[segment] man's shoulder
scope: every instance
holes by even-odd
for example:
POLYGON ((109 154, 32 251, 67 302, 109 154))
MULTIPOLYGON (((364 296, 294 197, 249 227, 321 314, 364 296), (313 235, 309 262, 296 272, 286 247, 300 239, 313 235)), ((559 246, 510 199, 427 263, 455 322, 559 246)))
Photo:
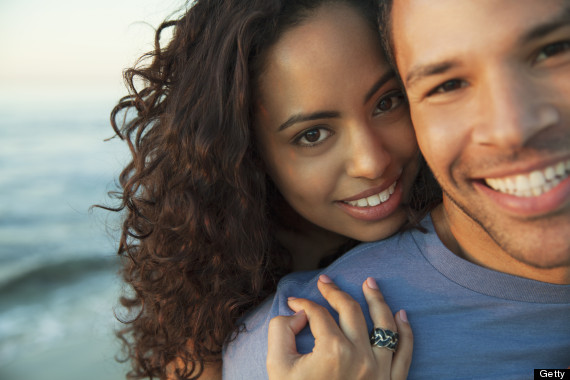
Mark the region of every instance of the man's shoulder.
MULTIPOLYGON (((243 320, 245 331, 239 333, 236 339, 229 343, 224 354, 224 375, 233 378, 266 378, 265 361, 267 346, 267 332, 269 321, 277 315, 290 315, 294 313, 288 308, 287 299, 291 296, 310 299, 323 305, 328 305, 319 292, 317 282, 319 275, 324 273, 335 279, 339 285, 359 302, 364 303, 361 288, 362 281, 368 276, 373 276, 379 280, 389 281, 386 287, 388 294, 399 294, 400 276, 409 276, 412 272, 416 278, 418 273, 427 273, 427 264, 422 252, 430 245, 440 245, 429 218, 423 224, 424 232, 416 229, 403 232, 381 241, 361 244, 346 253, 326 268, 311 271, 295 272, 283 277, 278 285, 275 295, 247 314, 243 320)), ((309 349, 311 344, 300 345, 309 349)), ((307 338, 313 339, 309 334, 307 338)))
POLYGON ((406 270, 412 268, 422 268, 428 263, 424 255, 429 251, 442 249, 443 245, 435 232, 431 220, 428 216, 423 222, 420 229, 412 229, 401 232, 383 240, 360 244, 344 254, 325 268, 317 270, 291 273, 281 279, 276 292, 278 298, 283 298, 289 295, 312 299, 320 299, 320 294, 316 286, 317 281, 320 274, 326 274, 332 278, 341 277, 343 282, 354 278, 355 283, 359 282, 364 272, 372 275, 385 272, 385 268, 391 268, 390 272, 396 275, 401 270, 406 270))
POLYGON ((266 364, 267 338, 267 330, 269 321, 272 317, 272 312, 274 297, 270 296, 260 305, 255 308, 244 317, 242 321, 242 326, 237 334, 233 336, 229 343, 225 346, 223 354, 223 378, 238 379, 267 379, 266 364))
MULTIPOLYGON (((420 228, 415 228, 398 233, 386 239, 367 243, 363 243, 357 246, 343 255, 324 270, 330 275, 339 272, 347 273, 352 268, 358 271, 363 268, 384 266, 393 263, 405 261, 423 260, 423 253, 435 247, 440 248, 443 246, 434 230, 431 219, 426 218, 420 228)), ((297 274, 292 274, 293 278, 297 274)))

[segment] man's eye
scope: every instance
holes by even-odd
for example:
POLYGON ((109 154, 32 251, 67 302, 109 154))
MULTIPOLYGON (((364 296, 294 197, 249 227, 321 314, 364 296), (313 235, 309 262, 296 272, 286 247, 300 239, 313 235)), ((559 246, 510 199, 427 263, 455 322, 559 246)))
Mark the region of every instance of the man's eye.
POLYGON ((321 143, 330 137, 334 133, 329 130, 321 127, 312 128, 303 132, 294 139, 294 143, 303 147, 308 147, 315 146, 321 143))
POLYGON ((535 58, 534 63, 540 62, 548 58, 556 55, 570 50, 570 41, 560 41, 555 43, 550 44, 541 49, 541 50, 535 58))
POLYGON ((445 93, 457 90, 466 87, 467 83, 465 81, 457 79, 453 79, 445 82, 435 88, 428 93, 428 96, 445 93))
POLYGON ((383 113, 391 111, 397 108, 406 102, 404 94, 400 91, 396 91, 388 94, 382 97, 378 102, 375 109, 374 114, 375 116, 383 113))

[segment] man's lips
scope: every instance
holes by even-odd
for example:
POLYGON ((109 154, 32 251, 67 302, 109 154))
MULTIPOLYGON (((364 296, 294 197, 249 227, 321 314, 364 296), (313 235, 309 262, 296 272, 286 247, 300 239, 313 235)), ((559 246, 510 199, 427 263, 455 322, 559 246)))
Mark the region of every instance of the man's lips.
POLYGON ((540 168, 502 177, 486 178, 473 181, 474 188, 494 202, 496 206, 512 214, 521 217, 536 217, 556 212, 566 205, 570 198, 570 159, 566 158, 540 168))
POLYGON ((485 178, 484 183, 495 191, 519 197, 534 197, 539 196, 553 189, 569 176, 570 172, 570 159, 564 159, 545 167, 524 173, 520 173, 513 175, 491 178, 485 178))

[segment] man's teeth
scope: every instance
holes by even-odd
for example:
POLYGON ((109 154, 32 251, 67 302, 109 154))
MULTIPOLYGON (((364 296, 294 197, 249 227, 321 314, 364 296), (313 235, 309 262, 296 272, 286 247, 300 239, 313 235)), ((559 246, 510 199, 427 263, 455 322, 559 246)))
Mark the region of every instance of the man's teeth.
POLYGON ((538 196, 549 191, 569 176, 570 170, 570 160, 558 162, 558 163, 541 170, 537 170, 527 174, 522 174, 499 178, 489 178, 485 180, 487 185, 497 191, 521 197, 527 197, 538 196))
POLYGON ((394 192, 397 182, 394 182, 390 187, 377 194, 364 198, 359 199, 354 201, 349 201, 345 202, 352 206, 361 207, 369 207, 376 206, 387 201, 394 192))

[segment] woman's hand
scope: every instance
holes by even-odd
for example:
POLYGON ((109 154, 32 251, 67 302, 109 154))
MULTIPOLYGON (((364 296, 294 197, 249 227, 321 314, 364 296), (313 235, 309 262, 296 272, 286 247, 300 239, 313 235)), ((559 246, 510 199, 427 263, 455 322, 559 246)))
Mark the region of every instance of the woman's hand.
POLYGON ((368 278, 363 284, 363 290, 374 326, 394 331, 399 333, 399 344, 395 353, 388 349, 371 345, 369 335, 361 307, 352 297, 338 288, 327 275, 321 275, 318 282, 318 288, 324 297, 339 314, 339 321, 338 325, 326 308, 306 299, 290 298, 288 304, 296 313, 292 316, 279 316, 272 319, 269 325, 267 367, 270 380, 291 379, 319 379, 328 380, 337 379, 341 380, 352 379, 406 379, 411 361, 413 345, 413 335, 404 310, 400 310, 394 318, 373 278, 368 278), (299 354, 296 349, 295 336, 308 322, 315 339, 315 345, 312 352, 304 355, 299 354))

